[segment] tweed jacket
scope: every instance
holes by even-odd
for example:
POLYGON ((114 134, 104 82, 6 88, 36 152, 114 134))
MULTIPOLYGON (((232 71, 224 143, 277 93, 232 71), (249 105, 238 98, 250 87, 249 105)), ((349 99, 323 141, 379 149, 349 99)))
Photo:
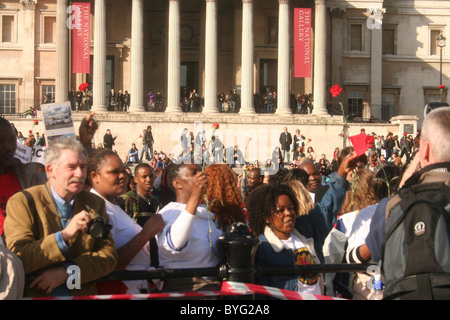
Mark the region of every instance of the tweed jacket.
MULTIPOLYGON (((19 192, 12 196, 7 204, 4 232, 7 247, 13 252, 19 256, 23 263, 25 274, 39 273, 46 268, 67 262, 75 263, 80 269, 81 290, 71 290, 71 295, 96 294, 96 287, 93 281, 108 274, 114 270, 118 259, 114 242, 110 234, 107 239, 94 239, 91 235, 80 233, 69 241, 69 251, 64 255, 59 248, 54 234, 62 229, 59 216, 51 194, 50 181, 45 184, 26 189, 33 197, 38 217, 35 219, 32 214, 27 199, 23 193, 19 192), (36 222, 38 226, 38 233, 36 241, 33 226, 36 222)), ((83 189, 75 198, 74 205, 74 215, 86 209, 86 204, 107 221, 107 217, 104 200, 83 189)), ((32 296, 43 295, 41 291, 34 290, 24 293, 32 296)))

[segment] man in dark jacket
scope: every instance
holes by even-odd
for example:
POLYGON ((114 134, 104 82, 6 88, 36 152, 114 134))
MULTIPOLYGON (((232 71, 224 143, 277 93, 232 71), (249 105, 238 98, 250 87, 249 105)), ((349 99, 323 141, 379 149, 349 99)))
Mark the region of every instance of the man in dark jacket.
POLYGON ((285 160, 287 159, 287 162, 288 164, 290 160, 290 149, 292 142, 292 137, 290 132, 289 134, 287 127, 285 127, 284 130, 285 131, 281 133, 279 140, 281 146, 283 161, 286 162, 285 160), (286 154, 287 156, 287 158, 286 159, 286 154))
POLYGON ((103 143, 105 148, 112 150, 112 148, 115 144, 115 139, 116 141, 117 136, 113 137, 111 133, 110 129, 107 129, 103 139, 103 143))
POLYGON ((389 133, 386 138, 385 142, 384 147, 386 151, 386 159, 388 159, 391 157, 393 150, 394 146, 395 148, 395 143, 393 139, 393 134, 391 133, 389 133))

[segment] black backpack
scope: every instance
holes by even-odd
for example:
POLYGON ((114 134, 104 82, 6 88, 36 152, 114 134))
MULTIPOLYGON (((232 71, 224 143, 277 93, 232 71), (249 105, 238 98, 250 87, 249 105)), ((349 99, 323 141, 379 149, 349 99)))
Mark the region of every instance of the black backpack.
POLYGON ((450 188, 443 183, 435 183, 417 184, 399 191, 400 201, 389 210, 385 225, 385 234, 383 246, 382 270, 385 284, 384 299, 408 299, 421 300, 436 299, 441 300, 450 298, 450 188))

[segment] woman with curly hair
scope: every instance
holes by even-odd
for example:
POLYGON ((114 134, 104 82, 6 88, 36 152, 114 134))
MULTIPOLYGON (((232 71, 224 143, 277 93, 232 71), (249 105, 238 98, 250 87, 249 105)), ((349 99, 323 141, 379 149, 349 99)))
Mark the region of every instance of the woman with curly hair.
MULTIPOLYGON (((248 200, 247 207, 250 213, 249 221, 252 232, 257 236, 261 242, 256 252, 255 261, 256 266, 262 268, 273 266, 288 266, 317 264, 321 263, 314 246, 315 239, 304 236, 295 227, 297 218, 300 212, 298 199, 292 188, 286 184, 269 185, 261 185, 253 191, 248 200)), ((323 276, 316 274, 302 274, 300 275, 264 275, 257 278, 255 282, 261 285, 270 286, 302 293, 323 294, 323 276)))
MULTIPOLYGON (((300 264, 317 264, 324 263, 324 255, 322 248, 325 240, 337 218, 338 210, 332 210, 332 208, 340 207, 341 201, 337 190, 342 188, 345 190, 348 182, 345 178, 354 168, 353 161, 356 157, 356 153, 351 153, 344 158, 335 177, 327 193, 327 204, 319 203, 313 204, 308 192, 304 190, 305 186, 301 179, 286 179, 284 183, 263 185, 254 190, 246 203, 249 214, 250 229, 260 238, 261 243, 257 250, 255 262, 260 266, 292 266, 300 264), (291 182, 295 180, 300 181, 295 185, 291 182)), ((272 286, 285 289, 305 292, 322 294, 323 288, 323 275, 303 274, 296 276, 283 275, 269 276, 263 276, 257 279, 259 284, 272 286)))
MULTIPOLYGON (((216 241, 223 232, 216 225, 214 212, 208 211, 203 203, 208 184, 208 175, 202 171, 201 166, 191 163, 170 163, 163 174, 161 193, 161 203, 164 207, 159 212, 165 222, 165 227, 157 236, 159 259, 161 267, 170 269, 195 268, 206 268, 217 267, 220 262, 219 252, 216 246, 216 241)), ((213 279, 207 279, 200 277, 190 277, 186 278, 166 279, 162 288, 163 292, 177 291, 218 290, 220 286, 220 281, 213 279)))
POLYGON ((208 187, 206 193, 206 197, 209 206, 209 210, 214 213, 214 219, 216 226, 225 232, 232 223, 237 222, 241 222, 246 223, 246 220, 243 209, 243 203, 238 184, 236 173, 226 164, 213 164, 205 168, 205 172, 208 176, 208 187))

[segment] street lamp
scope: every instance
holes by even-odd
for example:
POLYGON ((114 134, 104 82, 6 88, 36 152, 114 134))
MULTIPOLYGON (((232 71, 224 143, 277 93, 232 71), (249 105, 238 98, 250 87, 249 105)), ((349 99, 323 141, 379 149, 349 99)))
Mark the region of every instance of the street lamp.
POLYGON ((441 33, 437 38, 437 46, 441 47, 440 48, 440 85, 442 85, 442 57, 443 49, 446 45, 446 39, 441 33))

